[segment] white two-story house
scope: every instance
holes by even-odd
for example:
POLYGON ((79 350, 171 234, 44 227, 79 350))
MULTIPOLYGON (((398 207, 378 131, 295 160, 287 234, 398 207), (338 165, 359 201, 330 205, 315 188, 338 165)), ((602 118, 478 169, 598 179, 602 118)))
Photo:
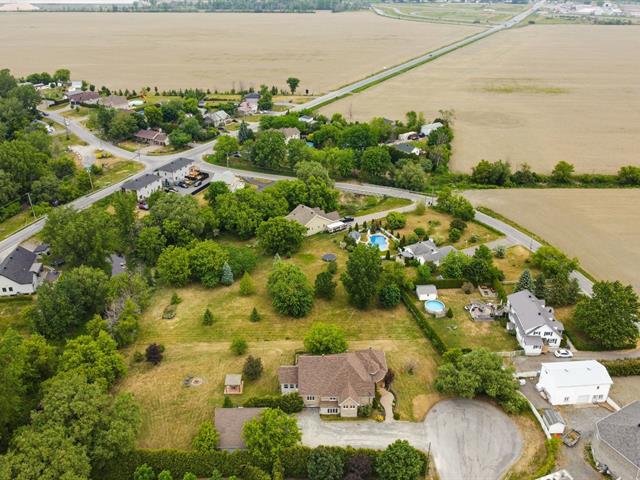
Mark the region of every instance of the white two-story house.
POLYGON ((9 296, 25 294, 33 294, 44 280, 43 267, 35 253, 19 246, 0 262, 0 296, 9 296))
POLYGON ((352 352, 330 355, 305 355, 298 357, 297 365, 279 367, 279 378, 282 394, 297 393, 302 397, 305 407, 318 408, 321 415, 339 415, 345 417, 357 417, 359 406, 370 405, 375 397, 376 385, 383 381, 388 370, 384 351, 369 349, 352 352))
POLYGON ((538 355, 549 349, 556 349, 560 347, 564 330, 563 324, 556 319, 553 308, 546 306, 544 300, 539 299, 528 290, 523 290, 507 296, 508 301, 506 311, 508 312, 509 322, 506 327, 510 330, 515 330, 517 341, 524 350, 525 355, 538 355))
POLYGON ((155 173, 163 180, 165 184, 172 185, 184 180, 187 175, 189 175, 191 169, 195 164, 194 160, 182 157, 174 160, 156 169, 155 173))

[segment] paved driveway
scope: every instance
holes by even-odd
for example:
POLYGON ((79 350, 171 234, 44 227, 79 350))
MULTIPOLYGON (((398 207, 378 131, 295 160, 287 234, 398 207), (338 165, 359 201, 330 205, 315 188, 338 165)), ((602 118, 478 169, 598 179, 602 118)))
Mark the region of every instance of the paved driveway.
POLYGON ((312 447, 324 445, 347 446, 382 449, 398 439, 408 440, 415 447, 425 451, 431 449, 440 480, 497 480, 518 458, 522 449, 522 440, 515 424, 502 412, 488 403, 473 400, 453 399, 440 402, 432 408, 424 422, 420 423, 395 421, 382 423, 370 421, 325 421, 320 419, 316 410, 307 409, 298 415, 298 422, 302 431, 302 443, 312 447))

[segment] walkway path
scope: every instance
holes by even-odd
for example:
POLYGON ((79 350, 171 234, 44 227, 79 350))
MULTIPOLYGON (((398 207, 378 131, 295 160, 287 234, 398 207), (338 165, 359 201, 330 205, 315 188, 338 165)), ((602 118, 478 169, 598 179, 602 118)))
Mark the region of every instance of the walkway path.
POLYGON ((394 422, 393 413, 393 404, 394 398, 393 394, 382 387, 379 388, 380 396, 380 402, 385 411, 385 418, 384 423, 394 422))

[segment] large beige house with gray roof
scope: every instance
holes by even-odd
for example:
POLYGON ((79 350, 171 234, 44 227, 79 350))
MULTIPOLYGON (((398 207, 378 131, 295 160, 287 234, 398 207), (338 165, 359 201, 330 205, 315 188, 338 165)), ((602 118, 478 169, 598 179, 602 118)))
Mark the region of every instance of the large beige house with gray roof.
POLYGON ((358 407, 371 404, 375 398, 376 386, 383 381, 388 370, 384 351, 369 349, 333 355, 307 355, 299 356, 296 365, 279 367, 279 378, 282 395, 297 392, 302 398, 306 407, 319 409, 320 414, 348 417, 357 417, 358 407))
POLYGON ((307 228, 307 236, 322 232, 324 231, 326 226, 336 222, 340 219, 340 214, 336 211, 328 213, 319 208, 312 208, 305 205, 298 205, 295 209, 290 212, 285 218, 289 220, 295 221, 307 228))

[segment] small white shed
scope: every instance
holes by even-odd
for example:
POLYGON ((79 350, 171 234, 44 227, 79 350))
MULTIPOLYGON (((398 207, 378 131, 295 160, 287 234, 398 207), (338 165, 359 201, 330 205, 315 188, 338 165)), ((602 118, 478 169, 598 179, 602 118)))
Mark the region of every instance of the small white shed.
POLYGON ((553 409, 543 409, 541 415, 544 423, 547 429, 551 435, 562 435, 564 432, 566 424, 559 412, 553 409))
POLYGON ((541 364, 540 376, 536 388, 552 405, 568 405, 606 402, 610 388, 613 382, 606 369, 602 364, 594 360, 586 360, 584 361, 576 361, 545 363, 541 364))
POLYGON ((420 301, 437 300, 437 289, 434 285, 428 284, 430 285, 416 285, 416 295, 420 301))

